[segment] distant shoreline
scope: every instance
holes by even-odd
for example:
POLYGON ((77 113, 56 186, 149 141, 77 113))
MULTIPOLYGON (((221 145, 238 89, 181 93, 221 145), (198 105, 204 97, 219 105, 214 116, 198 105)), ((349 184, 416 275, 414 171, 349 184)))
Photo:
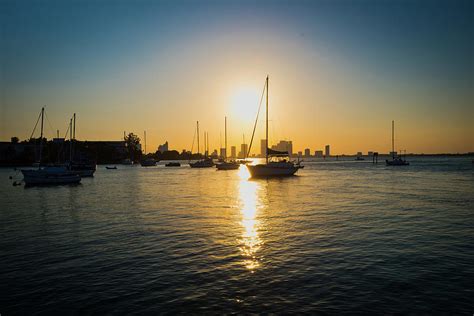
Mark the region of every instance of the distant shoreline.
MULTIPOLYGON (((450 153, 440 154, 406 154, 406 157, 474 157, 473 151, 468 153, 458 153, 454 154, 450 153)), ((301 156, 300 159, 308 158, 322 160, 322 161, 327 160, 335 161, 339 158, 355 158, 359 155, 349 155, 345 154, 343 155, 337 155, 324 158, 325 157, 319 157, 311 156, 309 157, 301 156)), ((0 161, 0 168, 14 168, 31 167, 31 165, 26 164, 23 162, 17 162, 1 163, 0 161)), ((104 162, 96 164, 101 166, 110 165, 121 165, 121 163, 113 162, 104 162)), ((177 161, 188 161, 188 159, 163 159, 162 162, 177 161)), ((379 161, 382 161, 386 158, 390 158, 391 156, 387 154, 378 155, 379 161)), ((371 161, 372 156, 362 155, 361 157, 368 158, 364 161, 371 161)), ((265 157, 248 157, 250 158, 261 159, 265 157)), ((297 156, 292 156, 292 158, 297 158, 297 156)))

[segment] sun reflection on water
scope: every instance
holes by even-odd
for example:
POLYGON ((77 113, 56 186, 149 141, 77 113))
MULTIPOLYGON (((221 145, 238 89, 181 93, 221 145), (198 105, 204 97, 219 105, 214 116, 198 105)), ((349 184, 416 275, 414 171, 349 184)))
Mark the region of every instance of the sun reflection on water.
POLYGON ((240 240, 241 245, 240 250, 245 258, 243 262, 246 268, 253 272, 257 268, 260 266, 257 254, 258 250, 261 248, 262 242, 259 236, 259 230, 260 223, 257 217, 258 210, 260 207, 258 196, 258 182, 247 181, 250 175, 247 168, 240 168, 239 173, 240 180, 239 187, 240 210, 242 215, 242 219, 240 223, 243 228, 242 236, 240 240))

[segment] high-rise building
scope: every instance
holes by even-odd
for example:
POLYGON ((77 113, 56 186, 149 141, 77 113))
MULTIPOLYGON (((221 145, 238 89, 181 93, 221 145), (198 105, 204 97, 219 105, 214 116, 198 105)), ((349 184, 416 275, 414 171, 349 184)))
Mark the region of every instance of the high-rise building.
POLYGON ((158 151, 160 151, 162 153, 169 150, 169 146, 167 141, 163 144, 158 146, 158 151))
POLYGON ((222 158, 226 157, 226 148, 220 148, 220 157, 222 158))
POLYGON ((326 145, 325 148, 325 155, 326 157, 330 157, 330 145, 326 145))
POLYGON ((293 152, 292 141, 290 141, 280 140, 278 144, 271 147, 271 149, 279 151, 283 151, 283 152, 287 151, 290 156, 294 153, 293 152))
POLYGON ((315 157, 318 158, 322 158, 323 156, 323 151, 321 150, 316 150, 315 153, 315 157))
POLYGON ((368 151, 368 155, 369 157, 373 156, 374 151, 373 153, 373 151, 368 151))
POLYGON ((298 151, 298 157, 302 157, 302 151, 298 151))
POLYGON ((239 153, 239 158, 246 158, 248 151, 248 144, 241 144, 241 151, 239 153))
POLYGON ((305 153, 305 157, 310 157, 310 149, 308 148, 306 148, 304 152, 305 153))
POLYGON ((265 157, 266 155, 267 141, 264 139, 262 139, 261 142, 261 149, 260 153, 262 157, 265 157))
POLYGON ((236 158, 237 157, 236 152, 236 146, 231 146, 231 156, 232 158, 236 158))

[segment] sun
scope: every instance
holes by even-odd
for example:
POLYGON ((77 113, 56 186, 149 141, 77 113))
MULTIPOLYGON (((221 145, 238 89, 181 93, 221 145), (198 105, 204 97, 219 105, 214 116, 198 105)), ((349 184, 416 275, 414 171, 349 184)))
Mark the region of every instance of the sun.
POLYGON ((247 121, 255 119, 256 111, 257 113, 260 97, 258 90, 250 87, 245 87, 237 90, 231 95, 230 104, 231 112, 234 117, 243 121, 247 121))

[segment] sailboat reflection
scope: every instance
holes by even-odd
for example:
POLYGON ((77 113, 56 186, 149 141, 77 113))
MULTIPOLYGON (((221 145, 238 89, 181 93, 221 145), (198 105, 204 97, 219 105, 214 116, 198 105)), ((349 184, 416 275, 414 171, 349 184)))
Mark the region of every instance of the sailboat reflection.
POLYGON ((260 222, 257 217, 258 211, 261 207, 258 197, 259 183, 257 182, 247 181, 250 176, 246 168, 241 168, 239 171, 239 175, 241 179, 239 185, 239 189, 240 209, 242 216, 241 224, 243 228, 242 236, 239 240, 241 245, 240 250, 245 258, 243 263, 247 269, 253 271, 260 266, 257 254, 258 250, 261 248, 262 242, 259 235, 260 222))

